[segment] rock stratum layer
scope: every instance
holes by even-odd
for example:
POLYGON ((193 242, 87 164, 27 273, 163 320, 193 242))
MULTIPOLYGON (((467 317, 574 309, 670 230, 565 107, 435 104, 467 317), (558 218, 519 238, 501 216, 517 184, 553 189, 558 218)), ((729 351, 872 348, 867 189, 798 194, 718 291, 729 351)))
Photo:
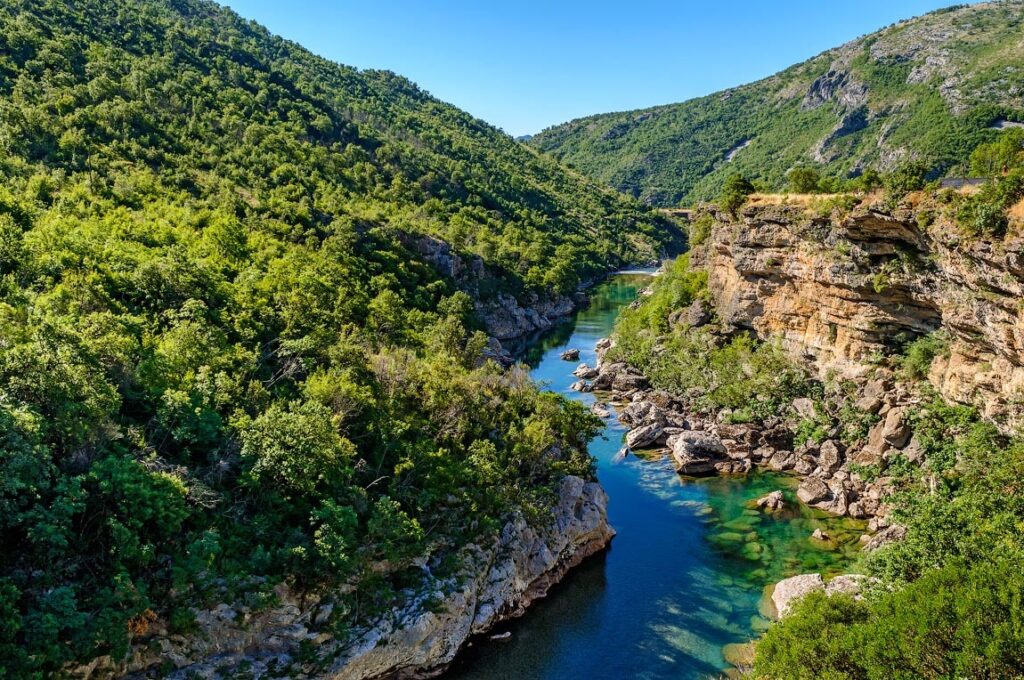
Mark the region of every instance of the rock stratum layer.
POLYGON ((709 286, 720 320, 735 327, 751 329, 763 338, 778 338, 791 354, 815 367, 821 377, 864 379, 880 357, 893 352, 910 339, 939 329, 948 335, 948 352, 935 359, 928 378, 947 400, 975 406, 984 416, 1008 428, 1021 423, 1024 392, 1024 239, 1012 235, 1002 239, 967 238, 953 225, 940 221, 923 228, 926 212, 907 209, 886 212, 877 206, 859 207, 846 217, 814 218, 798 208, 771 206, 746 208, 736 221, 722 215, 708 242, 693 257, 709 271, 709 286))
POLYGON ((329 594, 298 594, 282 584, 275 590, 278 604, 262 611, 224 604, 196 613, 197 633, 188 636, 172 635, 157 626, 136 645, 128 662, 116 667, 105 657, 73 672, 78 677, 125 675, 132 677, 232 677, 243 668, 256 677, 269 671, 299 677, 351 680, 430 677, 443 671, 471 637, 484 633, 500 622, 517 616, 581 561, 605 548, 615 533, 607 522, 607 496, 599 484, 569 475, 562 480, 549 523, 537 527, 520 515, 512 515, 492 544, 467 546, 463 551, 464 565, 458 576, 445 579, 426 578, 430 586, 410 594, 405 607, 388 612, 341 641, 332 634, 333 605, 329 594))

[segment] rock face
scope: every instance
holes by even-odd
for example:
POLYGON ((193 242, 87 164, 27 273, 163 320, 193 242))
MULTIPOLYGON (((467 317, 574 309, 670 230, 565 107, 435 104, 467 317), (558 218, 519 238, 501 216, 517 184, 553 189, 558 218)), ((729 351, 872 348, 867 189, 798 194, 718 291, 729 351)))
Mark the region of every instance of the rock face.
POLYGON ((353 680, 387 677, 425 677, 442 672, 470 637, 487 631, 500 621, 521 615, 532 601, 543 596, 570 569, 606 546, 614 534, 606 519, 607 496, 599 484, 570 475, 562 480, 557 503, 553 508, 549 525, 534 528, 520 515, 512 516, 492 545, 469 545, 463 553, 465 567, 458 577, 442 580, 428 578, 429 588, 410 597, 407 605, 358 630, 345 642, 333 639, 328 624, 332 607, 329 595, 297 594, 282 586, 277 589, 280 605, 254 614, 223 604, 212 610, 197 612, 198 633, 185 638, 157 628, 136 644, 128 661, 115 666, 109 659, 71 674, 84 678, 94 671, 141 677, 234 677, 242 665, 256 672, 276 662, 279 668, 294 663, 310 673, 307 677, 353 680), (318 667, 305 668, 297 656, 301 646, 315 650, 318 667), (169 674, 157 668, 166 659, 176 668, 169 674), (441 606, 425 606, 431 598, 441 606))
POLYGON ((462 257, 447 242, 425 235, 401 234, 402 242, 416 252, 443 275, 451 279, 475 300, 475 310, 490 335, 500 340, 507 340, 550 328, 558 319, 571 313, 587 299, 581 292, 573 296, 553 295, 543 298, 534 293, 529 293, 521 300, 508 293, 500 293, 494 298, 484 300, 479 293, 482 284, 486 284, 496 278, 479 256, 462 257))
MULTIPOLYGON (((928 379, 947 400, 978 406, 983 415, 1013 426, 1024 420, 1024 408, 1014 396, 1024 391, 1024 310, 1018 302, 1024 295, 1024 239, 1012 235, 998 241, 965 237, 959 228, 940 220, 926 228, 918 226, 918 213, 907 207, 885 213, 881 206, 856 207, 849 216, 817 218, 794 206, 756 206, 744 208, 738 223, 722 214, 708 241, 690 260, 706 267, 718 318, 733 328, 755 330, 760 336, 778 338, 792 355, 810 363, 821 375, 863 380, 872 368, 871 357, 893 351, 895 338, 911 338, 942 328, 949 336, 949 352, 934 363, 928 379)), ((895 415, 888 417, 874 449, 878 456, 881 444, 900 448, 905 432, 895 415)), ((877 410, 881 403, 865 396, 863 410, 877 410)))
POLYGON ((475 305, 475 311, 484 324, 489 334, 502 340, 519 337, 531 333, 548 329, 559 319, 572 313, 582 300, 575 297, 559 296, 542 299, 533 294, 524 302, 507 293, 499 293, 495 299, 485 302, 478 301, 475 305))

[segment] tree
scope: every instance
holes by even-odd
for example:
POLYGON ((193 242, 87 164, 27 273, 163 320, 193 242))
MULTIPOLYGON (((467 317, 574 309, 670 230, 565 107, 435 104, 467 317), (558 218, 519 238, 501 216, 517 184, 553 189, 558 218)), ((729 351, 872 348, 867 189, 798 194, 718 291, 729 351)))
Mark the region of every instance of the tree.
POLYGON ((332 419, 332 415, 326 406, 313 402, 292 402, 286 407, 279 403, 274 404, 252 421, 243 420, 238 427, 242 443, 241 454, 249 463, 249 473, 253 480, 269 480, 285 495, 310 494, 337 486, 347 477, 349 463, 355 452, 354 445, 338 434, 332 419))
POLYGON ((978 145, 970 155, 970 165, 971 173, 976 176, 988 177, 1007 173, 1013 169, 1024 165, 1024 128, 1012 128, 1001 133, 995 141, 978 145))
POLYGON ((926 178, 929 172, 929 167, 920 162, 914 161, 902 166, 883 178, 883 184, 891 198, 900 198, 913 191, 918 191, 924 188, 926 178))
POLYGON ((788 185, 790 190, 795 193, 815 193, 819 191, 819 183, 821 180, 821 175, 817 169, 809 166, 798 166, 791 169, 786 176, 788 185))
POLYGON ((733 174, 726 180, 719 198, 719 202, 722 208, 735 216, 736 211, 746 202, 748 196, 754 192, 755 188, 751 182, 745 177, 739 174, 733 174))

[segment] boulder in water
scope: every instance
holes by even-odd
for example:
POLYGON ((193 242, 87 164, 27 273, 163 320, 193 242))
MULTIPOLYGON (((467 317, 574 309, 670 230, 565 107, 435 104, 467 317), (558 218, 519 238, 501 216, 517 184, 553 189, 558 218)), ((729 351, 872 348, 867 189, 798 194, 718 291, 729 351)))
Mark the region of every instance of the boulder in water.
POLYGON ((579 359, 580 353, 580 349, 571 348, 567 349, 561 353, 561 359, 567 361, 575 361, 579 359))
POLYGON ((783 491, 776 490, 756 500, 756 506, 768 512, 777 512, 783 510, 785 506, 783 491))
POLYGON ((582 379, 588 380, 597 377, 599 373, 598 369, 590 367, 585 363, 580 363, 573 372, 573 375, 582 379))
POLYGON ((645 448, 657 444, 663 437, 663 427, 657 424, 652 424, 639 427, 627 433, 626 438, 626 444, 631 449, 645 448))

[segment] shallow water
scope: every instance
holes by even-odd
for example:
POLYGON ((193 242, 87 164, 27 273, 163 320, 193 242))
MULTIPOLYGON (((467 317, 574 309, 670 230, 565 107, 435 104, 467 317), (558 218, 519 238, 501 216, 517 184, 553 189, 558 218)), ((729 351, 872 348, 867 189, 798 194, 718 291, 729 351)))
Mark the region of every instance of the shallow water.
MULTIPOLYGON (((758 609, 764 587, 786 576, 811 571, 838 573, 851 557, 862 525, 809 510, 795 502, 796 479, 776 474, 756 473, 744 478, 681 480, 666 459, 612 461, 626 431, 613 417, 589 449, 597 460, 598 476, 610 497, 609 518, 617 533, 609 550, 576 568, 546 598, 533 604, 527 614, 494 632, 512 631, 509 640, 476 642, 444 677, 462 680, 503 679, 701 678, 716 675, 728 667, 722 655, 723 644, 747 642, 768 624, 758 609), (749 508, 750 501, 778 488, 784 490, 790 510, 771 518, 749 508), (827 543, 814 542, 809 535, 818 527, 837 540, 827 543)), ((650 274, 618 274, 594 290, 589 308, 521 349, 522 360, 531 366, 533 376, 553 390, 590 405, 596 395, 571 392, 573 363, 560 360, 564 348, 580 348, 580 361, 595 364, 594 342, 610 334, 619 311, 650 281, 650 274)))

